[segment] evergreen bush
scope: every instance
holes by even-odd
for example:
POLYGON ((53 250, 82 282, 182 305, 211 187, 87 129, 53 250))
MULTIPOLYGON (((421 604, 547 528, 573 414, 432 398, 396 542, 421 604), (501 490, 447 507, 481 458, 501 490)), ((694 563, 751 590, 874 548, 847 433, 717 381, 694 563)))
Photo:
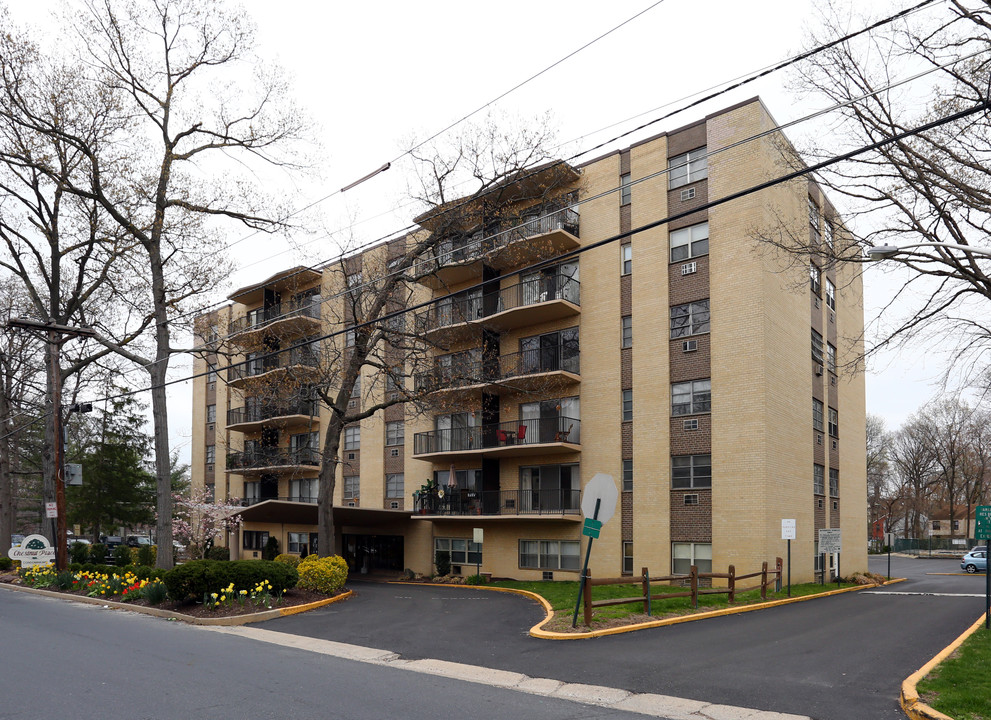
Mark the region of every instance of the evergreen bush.
POLYGON ((81 542, 73 542, 69 547, 69 557, 71 563, 85 563, 89 558, 90 554, 88 545, 81 542))
POLYGON ((286 564, 294 567, 298 567, 301 561, 299 556, 292 554, 283 553, 278 555, 274 559, 274 561, 286 564))
POLYGON ((122 544, 114 548, 113 553, 114 563, 117 567, 121 568, 131 564, 131 548, 122 544))
POLYGON ((298 586, 303 589, 319 592, 330 595, 336 593, 343 588, 347 579, 348 569, 346 561, 341 556, 320 557, 316 555, 309 555, 301 560, 298 567, 299 579, 298 586))
POLYGON ((228 548, 220 546, 213 546, 206 552, 206 559, 218 561, 230 561, 230 551, 228 548))
POLYGON ((435 557, 435 564, 437 569, 438 575, 445 576, 449 574, 451 569, 451 557, 449 551, 437 550, 435 557))
POLYGON ((174 601, 181 602, 191 597, 202 598, 206 593, 215 592, 233 583, 235 591, 245 589, 250 591, 261 581, 268 580, 277 595, 281 595, 284 591, 296 586, 299 576, 297 570, 283 563, 253 560, 225 561, 207 560, 190 561, 165 572, 162 579, 168 590, 168 597, 174 601))
POLYGON ((263 560, 272 561, 280 554, 280 548, 279 541, 274 537, 270 536, 262 552, 263 560))
POLYGON ((94 543, 89 548, 89 563, 96 565, 106 565, 107 546, 101 543, 94 543))
POLYGON ((0 557, 0 571, 8 571, 12 569, 13 565, 13 561, 8 557, 0 557))
POLYGON ((143 545, 138 548, 137 555, 137 561, 138 565, 152 567, 157 563, 157 547, 155 546, 143 545))

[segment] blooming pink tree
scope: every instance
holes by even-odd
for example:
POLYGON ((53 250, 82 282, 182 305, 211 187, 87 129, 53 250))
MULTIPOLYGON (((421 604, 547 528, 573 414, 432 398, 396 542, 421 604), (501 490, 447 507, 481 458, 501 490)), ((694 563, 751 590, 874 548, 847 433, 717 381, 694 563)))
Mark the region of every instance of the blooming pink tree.
POLYGON ((178 494, 173 496, 175 511, 173 522, 173 534, 176 539, 187 546, 189 557, 202 557, 219 536, 235 532, 242 522, 241 511, 243 509, 238 498, 232 498, 222 501, 213 501, 205 490, 193 491, 189 497, 178 494))

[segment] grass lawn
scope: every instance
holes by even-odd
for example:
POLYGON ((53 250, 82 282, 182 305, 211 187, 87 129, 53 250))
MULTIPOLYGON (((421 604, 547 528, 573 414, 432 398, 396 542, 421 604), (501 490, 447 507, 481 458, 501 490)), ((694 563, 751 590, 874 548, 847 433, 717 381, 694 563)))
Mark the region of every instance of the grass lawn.
POLYGON ((982 626, 965 641, 957 651, 937 667, 917 685, 917 689, 923 702, 956 720, 991 720, 991 640, 991 633, 982 626))
MULTIPOLYGON (((693 609, 690 597, 655 600, 651 602, 651 617, 644 614, 642 602, 598 608, 594 610, 592 629, 692 614, 725 608, 761 603, 760 593, 759 589, 736 593, 736 602, 731 607, 727 594, 700 595, 698 610, 693 609)), ((571 620, 578 594, 578 581, 495 581, 492 586, 528 590, 544 597, 555 611, 555 618, 544 629, 559 631, 570 630, 571 620)), ((612 598, 637 597, 641 592, 640 584, 597 586, 593 588, 593 600, 612 598)), ((813 595, 837 589, 837 584, 806 583, 791 586, 791 597, 797 597, 813 595)), ((679 591, 683 589, 657 583, 651 586, 653 595, 679 591)), ((780 593, 767 592, 768 601, 788 598, 787 586, 783 586, 780 593)), ((583 632, 583 609, 579 609, 578 630, 583 632)), ((852 587, 853 583, 842 583, 839 588, 852 587)))

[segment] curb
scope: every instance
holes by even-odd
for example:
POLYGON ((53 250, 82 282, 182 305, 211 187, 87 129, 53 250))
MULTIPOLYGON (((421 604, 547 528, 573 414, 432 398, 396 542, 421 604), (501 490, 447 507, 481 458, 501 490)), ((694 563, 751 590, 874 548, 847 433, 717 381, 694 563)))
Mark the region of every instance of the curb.
POLYGON ((985 621, 985 616, 983 612, 980 617, 965 631, 921 668, 903 681, 900 696, 900 705, 911 720, 952 720, 954 719, 934 709, 920 700, 917 690, 917 684, 937 666, 956 650, 968 637, 978 630, 985 621))
POLYGON ((213 626, 239 626, 297 614, 328 605, 349 598, 354 592, 349 590, 342 594, 334 597, 301 605, 282 608, 276 608, 260 612, 236 616, 219 618, 202 618, 167 610, 102 599, 56 592, 6 583, 0 583, 0 587, 21 592, 62 600, 72 601, 116 609, 130 611, 171 620, 178 620, 192 625, 213 626))
POLYGON ((537 594, 529 591, 512 588, 487 587, 483 585, 469 586, 440 583, 411 583, 396 581, 388 584, 415 585, 437 587, 463 587, 516 594, 532 599, 541 604, 547 614, 545 618, 529 630, 529 635, 538 639, 553 640, 581 640, 625 633, 688 622, 764 609, 866 589, 880 587, 905 581, 905 578, 893 578, 879 585, 865 585, 794 598, 787 598, 773 601, 686 615, 613 628, 574 633, 563 633, 543 630, 542 626, 551 621, 555 617, 555 612, 547 600, 537 594))

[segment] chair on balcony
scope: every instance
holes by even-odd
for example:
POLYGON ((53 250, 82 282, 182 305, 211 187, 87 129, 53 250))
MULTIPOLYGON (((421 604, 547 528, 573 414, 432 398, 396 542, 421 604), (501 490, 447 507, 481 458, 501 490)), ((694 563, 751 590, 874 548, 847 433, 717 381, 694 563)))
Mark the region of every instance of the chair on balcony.
POLYGON ((520 442, 524 441, 526 436, 527 425, 523 424, 519 424, 517 432, 517 441, 520 442))
POLYGON ((496 432, 498 442, 504 445, 507 444, 507 434, 505 430, 498 429, 496 432))
POLYGON ((566 442, 574 426, 573 422, 566 431, 559 431, 555 433, 554 442, 566 442))

